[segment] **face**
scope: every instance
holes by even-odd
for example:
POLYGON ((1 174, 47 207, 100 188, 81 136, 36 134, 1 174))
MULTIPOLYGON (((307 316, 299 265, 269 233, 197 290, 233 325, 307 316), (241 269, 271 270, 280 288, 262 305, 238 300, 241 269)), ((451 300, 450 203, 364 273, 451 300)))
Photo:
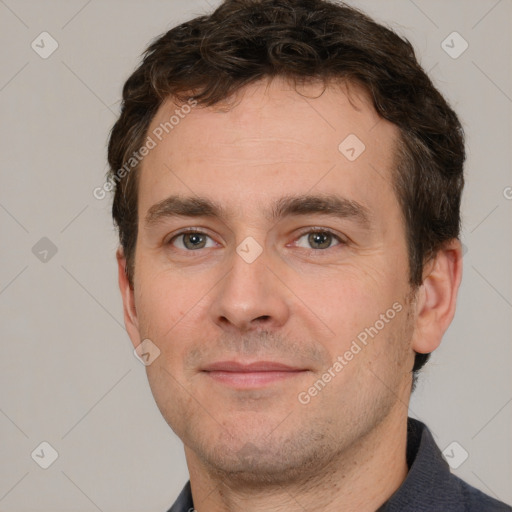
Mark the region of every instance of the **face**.
MULTIPOLYGON (((156 144, 143 161, 139 184, 139 227, 135 260, 135 274, 132 310, 125 319, 134 346, 149 338, 161 353, 146 369, 153 395, 166 421, 185 443, 188 459, 221 473, 242 478, 283 480, 299 473, 304 474, 341 458, 388 417, 405 415, 414 354, 411 345, 414 315, 407 298, 410 294, 405 226, 391 182, 398 128, 378 117, 366 95, 355 87, 328 87, 321 96, 321 86, 310 84, 298 92, 281 80, 254 84, 244 89, 237 104, 226 109, 197 107, 180 111, 179 122, 156 144)), ((179 108, 170 100, 159 109, 148 133, 155 133, 179 108)))

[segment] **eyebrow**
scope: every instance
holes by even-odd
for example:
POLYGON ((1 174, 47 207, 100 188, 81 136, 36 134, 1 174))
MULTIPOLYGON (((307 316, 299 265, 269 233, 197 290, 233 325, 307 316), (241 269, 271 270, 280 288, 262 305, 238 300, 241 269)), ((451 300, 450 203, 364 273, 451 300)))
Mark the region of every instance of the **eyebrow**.
MULTIPOLYGON (((292 195, 281 197, 274 202, 267 213, 266 218, 271 221, 276 221, 289 216, 321 214, 354 221, 366 229, 370 228, 371 212, 367 207, 355 201, 332 194, 322 194, 320 195, 292 195)), ((188 217, 204 217, 225 220, 229 218, 228 212, 224 206, 207 198, 199 197, 187 197, 176 195, 172 195, 150 207, 145 217, 145 223, 147 227, 151 227, 169 218, 181 216, 188 217)))

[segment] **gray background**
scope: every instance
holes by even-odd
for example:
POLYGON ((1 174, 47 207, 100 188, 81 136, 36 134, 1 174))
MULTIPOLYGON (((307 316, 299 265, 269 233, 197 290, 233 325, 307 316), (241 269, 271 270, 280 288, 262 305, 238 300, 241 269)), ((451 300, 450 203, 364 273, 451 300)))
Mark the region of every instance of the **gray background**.
MULTIPOLYGON (((0 221, 1 231, 0 301, 2 337, 0 364, 0 511, 163 511, 169 507, 188 477, 181 444, 161 417, 150 393, 143 365, 133 356, 131 343, 124 329, 115 262, 116 236, 110 219, 110 199, 96 200, 91 192, 105 181, 107 135, 118 113, 121 88, 149 41, 175 24, 210 9, 208 0, 182 1, 61 0, 45 1, 0 0, 0 41, 3 51, 0 71, 1 153, 0 221), (51 444, 60 456, 48 469, 41 469, 30 455, 43 440, 51 444), (60 47, 45 60, 30 46, 43 30, 49 32, 60 47), (48 240, 46 236, 58 250, 53 256, 48 240)), ((511 113, 512 109, 511 44, 512 0, 364 1, 352 2, 412 40, 427 70, 461 115, 468 139, 467 183, 463 204, 465 257, 464 275, 456 317, 442 344, 424 372, 411 404, 411 414, 428 422, 442 450, 456 440, 470 455, 455 473, 490 494, 512 504, 512 452, 511 320, 512 316, 511 257, 511 113), (442 42, 455 30, 470 44, 467 50, 455 60, 443 50, 442 42)), ((461 39, 448 39, 452 53, 463 48, 461 39)))

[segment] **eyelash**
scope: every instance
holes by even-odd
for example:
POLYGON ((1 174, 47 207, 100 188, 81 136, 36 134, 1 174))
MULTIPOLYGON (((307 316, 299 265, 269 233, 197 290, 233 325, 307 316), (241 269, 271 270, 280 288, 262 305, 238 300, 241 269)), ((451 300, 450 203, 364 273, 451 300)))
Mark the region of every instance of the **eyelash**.
MULTIPOLYGON (((327 228, 308 228, 303 231, 301 231, 296 240, 298 240, 305 235, 313 233, 329 234, 339 243, 335 245, 324 249, 314 249, 312 248, 303 250, 317 253, 320 252, 324 252, 335 247, 339 246, 347 245, 348 241, 335 233, 331 230, 327 228)), ((173 241, 186 234, 194 234, 203 235, 213 239, 209 234, 196 228, 191 227, 191 228, 184 229, 170 238, 165 245, 171 246, 173 241)), ((190 253, 195 252, 195 250, 183 249, 176 249, 179 250, 183 250, 190 253)), ((197 249, 198 252, 201 249, 197 249)))

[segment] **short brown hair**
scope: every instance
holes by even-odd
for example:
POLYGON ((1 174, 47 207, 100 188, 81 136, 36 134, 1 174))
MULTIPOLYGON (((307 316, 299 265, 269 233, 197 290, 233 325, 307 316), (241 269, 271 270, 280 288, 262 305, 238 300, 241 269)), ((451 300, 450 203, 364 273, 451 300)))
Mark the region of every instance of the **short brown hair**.
MULTIPOLYGON (((120 177, 119 171, 124 168, 128 159, 143 145, 151 122, 162 102, 171 97, 184 104, 193 90, 193 99, 201 105, 210 106, 227 99, 246 85, 265 78, 284 77, 296 83, 316 79, 324 81, 338 80, 360 84, 368 92, 379 115, 400 128, 397 168, 394 173, 393 184, 404 216, 408 248, 410 284, 414 289, 421 284, 424 265, 448 241, 459 237, 461 195, 464 183, 463 168, 465 157, 463 129, 456 115, 422 69, 409 42, 352 7, 327 0, 226 0, 210 15, 197 17, 168 31, 149 46, 141 63, 124 85, 121 115, 111 131, 108 149, 109 172, 108 179, 115 187, 112 211, 126 259, 128 279, 133 287, 137 231, 138 165, 120 177)), ((413 370, 418 371, 428 359, 428 354, 417 354, 413 370)))

